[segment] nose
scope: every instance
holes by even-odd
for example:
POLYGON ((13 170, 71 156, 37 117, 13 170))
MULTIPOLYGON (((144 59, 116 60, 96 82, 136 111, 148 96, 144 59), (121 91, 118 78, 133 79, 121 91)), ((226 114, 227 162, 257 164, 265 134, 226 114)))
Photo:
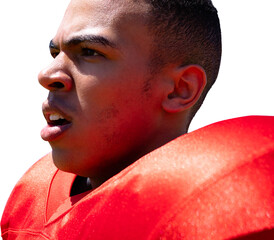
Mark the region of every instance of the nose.
POLYGON ((73 83, 72 79, 68 72, 66 71, 65 62, 61 61, 56 58, 52 63, 52 64, 47 67, 40 72, 38 76, 38 80, 41 85, 45 88, 51 91, 70 91, 72 87, 73 83))

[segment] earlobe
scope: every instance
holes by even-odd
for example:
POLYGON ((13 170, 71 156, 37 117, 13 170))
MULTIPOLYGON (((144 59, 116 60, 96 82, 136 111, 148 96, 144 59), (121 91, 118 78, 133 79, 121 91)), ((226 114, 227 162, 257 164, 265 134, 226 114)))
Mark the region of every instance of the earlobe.
POLYGON ((203 91, 207 82, 205 70, 201 66, 197 65, 187 65, 189 66, 180 67, 176 69, 172 75, 173 80, 174 84, 174 87, 171 92, 168 93, 166 97, 162 102, 162 106, 165 111, 171 113, 175 113, 184 111, 190 108, 197 102, 203 91))

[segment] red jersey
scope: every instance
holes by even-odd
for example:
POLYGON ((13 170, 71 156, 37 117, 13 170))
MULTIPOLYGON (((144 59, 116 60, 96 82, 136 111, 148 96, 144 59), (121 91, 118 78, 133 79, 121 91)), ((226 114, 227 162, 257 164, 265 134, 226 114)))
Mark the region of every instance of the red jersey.
POLYGON ((70 197, 71 188, 76 176, 56 169, 48 155, 36 163, 22 178, 15 187, 7 203, 2 219, 2 239, 60 239, 72 240, 76 239, 109 240, 115 239, 119 240, 190 239, 200 240, 211 239, 273 239, 274 215, 274 117, 245 117, 216 123, 182 136, 143 157, 116 175, 94 190, 70 197))

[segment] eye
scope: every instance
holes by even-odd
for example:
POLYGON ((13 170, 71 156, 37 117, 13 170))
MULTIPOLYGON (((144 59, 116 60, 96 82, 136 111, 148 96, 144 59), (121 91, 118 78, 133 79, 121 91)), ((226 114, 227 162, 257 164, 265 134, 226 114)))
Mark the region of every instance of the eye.
POLYGON ((94 50, 89 48, 83 48, 82 51, 82 56, 90 57, 97 56, 103 56, 101 54, 94 50))

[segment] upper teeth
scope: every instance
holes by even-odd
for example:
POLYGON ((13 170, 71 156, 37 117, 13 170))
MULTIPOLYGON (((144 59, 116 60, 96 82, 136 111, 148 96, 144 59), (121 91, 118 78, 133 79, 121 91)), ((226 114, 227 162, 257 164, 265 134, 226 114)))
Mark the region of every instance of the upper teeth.
POLYGON ((61 119, 66 119, 64 117, 57 113, 53 113, 55 114, 50 114, 49 118, 51 121, 55 121, 61 119))

